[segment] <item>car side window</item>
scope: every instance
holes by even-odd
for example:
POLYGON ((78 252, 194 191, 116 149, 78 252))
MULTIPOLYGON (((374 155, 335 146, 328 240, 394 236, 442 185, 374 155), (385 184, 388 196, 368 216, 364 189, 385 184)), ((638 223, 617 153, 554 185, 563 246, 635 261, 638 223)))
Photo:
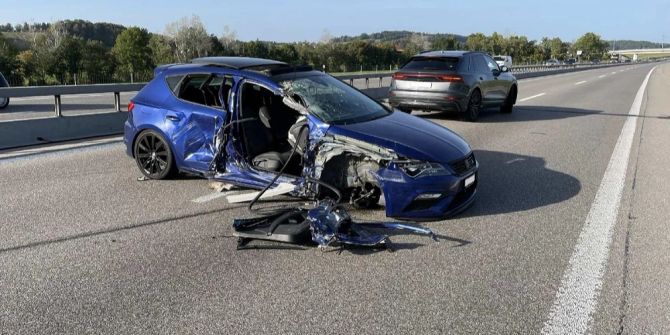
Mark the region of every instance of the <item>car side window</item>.
POLYGON ((226 103, 229 89, 232 85, 232 77, 210 74, 191 74, 184 78, 178 88, 178 98, 183 100, 202 105, 215 108, 226 108, 226 103))
POLYGON ((475 66, 474 65, 475 71, 473 72, 480 73, 489 73, 490 71, 486 62, 482 54, 477 54, 472 56, 475 66))
POLYGON ((175 76, 170 76, 166 77, 166 82, 171 91, 177 94, 177 88, 179 84, 182 80, 184 76, 182 75, 173 75, 175 76))
POLYGON ((498 70, 500 70, 498 65, 491 57, 487 55, 483 55, 489 71, 498 70))

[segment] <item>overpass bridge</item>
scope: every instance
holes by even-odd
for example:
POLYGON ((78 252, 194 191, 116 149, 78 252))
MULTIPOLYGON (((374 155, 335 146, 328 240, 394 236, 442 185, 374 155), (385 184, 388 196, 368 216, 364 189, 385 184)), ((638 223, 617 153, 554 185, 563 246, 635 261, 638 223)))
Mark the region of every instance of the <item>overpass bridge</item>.
POLYGON ((607 51, 611 55, 617 55, 626 57, 634 60, 642 58, 657 58, 670 57, 670 48, 653 48, 649 49, 628 49, 607 51))

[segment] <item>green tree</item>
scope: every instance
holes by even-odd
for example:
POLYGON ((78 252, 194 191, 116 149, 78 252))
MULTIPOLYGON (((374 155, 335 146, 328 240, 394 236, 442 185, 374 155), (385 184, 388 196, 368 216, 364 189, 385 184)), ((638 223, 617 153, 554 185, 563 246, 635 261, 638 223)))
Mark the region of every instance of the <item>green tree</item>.
POLYGON ((131 74, 146 73, 152 69, 152 51, 149 46, 150 42, 150 36, 146 29, 135 27, 131 27, 122 32, 117 38, 112 51, 118 65, 118 69, 124 77, 131 74))
POLYGON ((18 52, 15 47, 0 34, 0 71, 7 76, 15 71, 16 65, 16 56, 18 52))
POLYGON ((475 33, 468 36, 466 42, 466 46, 467 50, 474 51, 486 51, 487 47, 487 38, 484 34, 480 33, 475 33))
POLYGON ((168 41, 164 36, 156 34, 152 34, 150 38, 149 45, 151 52, 152 65, 170 64, 175 62, 174 53, 168 41))
POLYGON ((581 50, 582 52, 580 58, 588 60, 601 59, 607 51, 608 44, 602 40, 600 36, 592 32, 588 32, 582 36, 573 44, 572 48, 576 55, 576 51, 581 50))

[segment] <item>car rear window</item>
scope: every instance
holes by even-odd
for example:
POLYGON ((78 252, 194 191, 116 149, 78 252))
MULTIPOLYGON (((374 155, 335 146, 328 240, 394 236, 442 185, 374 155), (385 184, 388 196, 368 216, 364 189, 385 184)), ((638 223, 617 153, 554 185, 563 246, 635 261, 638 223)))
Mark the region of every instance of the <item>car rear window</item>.
POLYGON ((403 70, 428 71, 452 71, 456 70, 459 62, 459 57, 415 57, 402 67, 403 70))
POLYGON ((499 61, 503 61, 506 59, 503 57, 497 56, 492 58, 494 58, 494 60, 499 61))

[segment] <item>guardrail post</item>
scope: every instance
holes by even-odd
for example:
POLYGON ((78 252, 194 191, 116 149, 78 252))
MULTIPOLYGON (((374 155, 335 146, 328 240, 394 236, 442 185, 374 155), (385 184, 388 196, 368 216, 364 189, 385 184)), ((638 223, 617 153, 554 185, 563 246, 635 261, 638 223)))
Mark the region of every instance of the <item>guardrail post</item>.
POLYGON ((114 92, 114 103, 115 111, 117 112, 121 112, 120 94, 119 92, 114 92))
POLYGON ((369 87, 369 79, 367 76, 365 79, 366 87, 367 90, 369 87))
POLYGON ((55 117, 60 117, 62 116, 61 109, 61 96, 59 95, 55 95, 54 98, 55 98, 54 103, 54 107, 55 117))
POLYGON ((383 78, 381 75, 379 78, 379 87, 382 87, 382 82, 383 78))

